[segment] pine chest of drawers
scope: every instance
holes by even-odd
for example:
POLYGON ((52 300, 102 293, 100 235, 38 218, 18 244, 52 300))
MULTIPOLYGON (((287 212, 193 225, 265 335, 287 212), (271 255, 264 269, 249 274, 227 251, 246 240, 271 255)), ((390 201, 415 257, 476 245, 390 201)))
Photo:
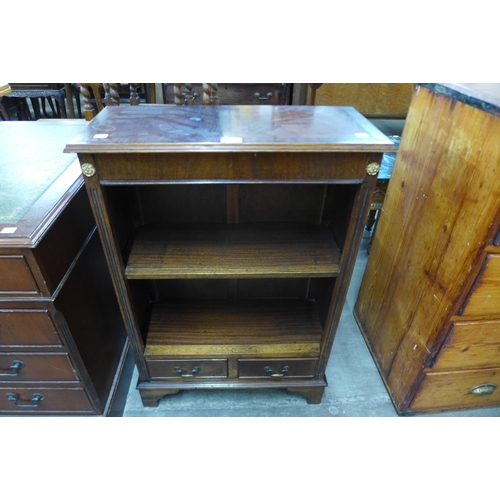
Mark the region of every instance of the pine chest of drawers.
POLYGON ((400 413, 469 409, 500 405, 500 139, 500 84, 427 84, 418 87, 413 98, 379 224, 354 312, 395 405, 400 413))

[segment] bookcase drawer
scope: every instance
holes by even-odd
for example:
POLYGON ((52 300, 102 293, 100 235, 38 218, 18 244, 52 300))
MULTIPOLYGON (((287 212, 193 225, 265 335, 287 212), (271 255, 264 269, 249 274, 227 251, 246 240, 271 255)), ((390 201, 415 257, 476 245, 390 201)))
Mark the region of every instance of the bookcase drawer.
POLYGON ((239 378, 272 378, 309 377, 313 377, 318 358, 306 358, 302 359, 292 358, 281 358, 279 359, 238 359, 238 370, 239 378))
POLYGON ((151 378, 173 378, 180 379, 207 378, 225 378, 228 374, 227 359, 193 359, 185 360, 181 359, 179 360, 148 360, 147 365, 151 378))

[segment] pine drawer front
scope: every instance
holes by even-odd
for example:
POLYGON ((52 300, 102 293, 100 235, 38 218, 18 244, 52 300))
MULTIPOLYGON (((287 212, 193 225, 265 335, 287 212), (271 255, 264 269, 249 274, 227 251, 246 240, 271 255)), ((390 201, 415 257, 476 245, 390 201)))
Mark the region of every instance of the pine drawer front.
POLYGON ((310 378, 314 376, 318 358, 281 358, 279 359, 238 359, 238 374, 239 378, 265 378, 280 379, 297 377, 304 378, 310 378))
POLYGON ((227 359, 206 359, 152 360, 146 360, 149 372, 152 379, 159 379, 163 378, 192 380, 193 379, 216 378, 227 378, 228 374, 228 364, 227 359))
POLYGON ((440 410, 495 406, 500 404, 500 368, 473 371, 451 372, 427 373, 415 397, 410 406, 410 410, 440 410))
POLYGON ((437 371, 444 371, 494 367, 500 366, 500 321, 495 321, 470 322, 458 322, 454 323, 451 333, 440 351, 433 369, 437 371))
POLYGON ((39 295, 40 292, 26 260, 23 255, 0 255, 0 296, 11 296, 15 295, 28 296, 39 295))
POLYGON ((15 383, 23 381, 31 382, 54 381, 77 381, 78 379, 74 370, 66 354, 42 354, 20 353, 10 353, 8 354, 0 354, 0 383, 15 383))
POLYGON ((61 346, 62 344, 56 328, 52 320, 48 310, 38 309, 0 309, 0 347, 25 346, 61 346))
POLYGON ((63 389, 39 387, 31 385, 27 387, 6 387, 2 385, 0 388, 0 411, 7 413, 27 413, 76 412, 93 412, 93 408, 83 388, 71 388, 63 389))
POLYGON ((473 291, 467 301, 461 315, 481 315, 500 314, 500 255, 492 254, 487 256, 485 264, 476 282, 473 287, 473 291))

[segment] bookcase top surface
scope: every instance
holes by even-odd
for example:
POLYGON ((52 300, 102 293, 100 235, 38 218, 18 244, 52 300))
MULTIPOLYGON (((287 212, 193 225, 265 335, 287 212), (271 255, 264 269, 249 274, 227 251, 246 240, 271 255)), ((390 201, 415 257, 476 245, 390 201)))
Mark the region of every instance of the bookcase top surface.
POLYGON ((264 151, 277 152, 300 151, 328 152, 335 151, 362 152, 387 152, 396 150, 394 143, 352 107, 314 106, 283 106, 219 105, 179 106, 146 104, 138 106, 108 106, 101 112, 75 137, 66 145, 65 152, 81 153, 138 152, 167 152, 198 151, 241 152, 264 151))

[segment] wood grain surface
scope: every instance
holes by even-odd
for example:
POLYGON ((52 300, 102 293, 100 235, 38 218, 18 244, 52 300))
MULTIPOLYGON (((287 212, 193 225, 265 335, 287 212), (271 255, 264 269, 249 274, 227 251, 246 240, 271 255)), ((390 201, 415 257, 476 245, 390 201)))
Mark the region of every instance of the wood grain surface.
MULTIPOLYGON (((413 83, 323 83, 316 91, 315 105, 346 106, 351 106, 365 116, 373 118, 405 118, 408 111, 414 87, 413 83)), ((312 90, 309 87, 309 96, 312 90)))
POLYGON ((210 278, 303 277, 333 277, 339 275, 340 252, 329 229, 325 226, 309 224, 231 224, 227 225, 213 224, 189 224, 191 225, 147 226, 138 230, 126 269, 125 274, 128 279, 195 278, 210 278))
POLYGON ((500 209, 500 141, 500 121, 498 117, 420 87, 413 99, 370 256, 355 308, 355 314, 386 383, 389 387, 396 403, 400 408, 407 404, 423 367, 434 356, 452 315, 457 314, 482 262, 481 253, 494 238, 500 209))
POLYGON ((262 355, 278 355, 313 356, 318 354, 322 333, 322 329, 315 309, 314 302, 306 300, 272 300, 257 299, 249 300, 216 301, 212 300, 192 301, 172 301, 155 303, 151 317, 147 343, 145 352, 146 356, 159 355, 210 356, 233 355, 243 356, 262 355))
POLYGON ((152 104, 141 106, 109 106, 99 113, 85 129, 67 144, 64 152, 130 152, 221 151, 225 152, 266 151, 350 151, 395 151, 395 145, 364 117, 351 107, 311 106, 169 106, 152 104))

